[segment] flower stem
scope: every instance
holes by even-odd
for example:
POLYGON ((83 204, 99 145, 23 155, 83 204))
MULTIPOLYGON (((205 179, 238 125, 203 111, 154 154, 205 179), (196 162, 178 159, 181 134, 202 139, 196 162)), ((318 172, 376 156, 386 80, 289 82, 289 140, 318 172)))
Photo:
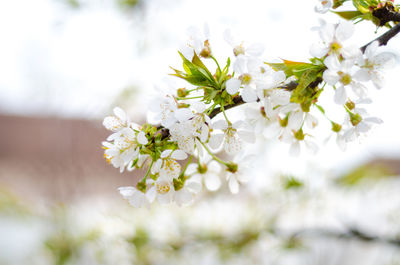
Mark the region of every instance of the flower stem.
POLYGON ((221 109, 223 114, 225 118, 228 123, 228 125, 231 125, 232 124, 229 120, 225 112, 224 106, 225 105, 221 104, 221 109))
POLYGON ((229 164, 229 163, 222 160, 213 154, 205 144, 201 142, 201 143, 206 150, 212 157, 213 159, 222 164, 226 166, 230 165, 229 164))
POLYGON ((218 62, 213 55, 212 57, 211 55, 212 60, 213 59, 217 66, 220 72, 222 72, 222 71, 218 62))
POLYGON ((184 169, 183 169, 181 174, 179 175, 183 176, 185 174, 185 170, 186 171, 188 166, 191 162, 193 158, 193 155, 191 155, 188 160, 188 161, 185 166, 184 169))

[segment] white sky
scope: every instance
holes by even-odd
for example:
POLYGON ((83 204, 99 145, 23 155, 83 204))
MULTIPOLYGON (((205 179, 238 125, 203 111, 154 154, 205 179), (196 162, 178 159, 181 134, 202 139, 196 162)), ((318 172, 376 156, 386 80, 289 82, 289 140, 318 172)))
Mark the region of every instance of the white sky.
MULTIPOLYGON (((262 42, 266 44, 266 59, 283 58, 293 60, 307 60, 310 44, 318 40, 317 33, 309 31, 311 27, 317 25, 319 16, 331 22, 337 21, 336 16, 330 14, 321 16, 313 11, 316 1, 310 0, 264 1, 250 0, 246 1, 234 0, 215 1, 151 0, 145 1, 144 8, 130 13, 122 12, 109 1, 89 1, 79 10, 70 9, 58 0, 0 1, 0 111, 13 114, 92 118, 100 118, 109 111, 112 103, 122 90, 130 86, 138 87, 141 93, 131 105, 131 111, 135 117, 143 117, 146 102, 154 85, 158 84, 171 72, 168 66, 181 66, 176 51, 186 40, 185 29, 192 25, 200 27, 206 22, 210 25, 213 49, 218 58, 224 59, 228 51, 222 37, 222 32, 230 27, 238 38, 251 42, 262 42)), ((318 154, 318 165, 331 168, 335 165, 343 166, 356 159, 364 159, 377 153, 400 153, 400 144, 397 103, 400 93, 396 83, 397 68, 388 75, 388 85, 381 91, 374 92, 375 105, 368 107, 371 113, 382 118, 385 122, 364 139, 362 144, 354 143, 344 154, 335 147, 325 148, 318 154)), ((359 46, 374 38, 374 26, 361 23, 353 39, 359 46)), ((295 159, 290 162, 289 168, 304 165, 303 160, 295 159)), ((273 163, 280 168, 288 167, 288 160, 280 160, 273 163)), ((399 47, 399 37, 390 43, 391 47, 399 47)), ((282 157, 288 150, 280 147, 282 157)))

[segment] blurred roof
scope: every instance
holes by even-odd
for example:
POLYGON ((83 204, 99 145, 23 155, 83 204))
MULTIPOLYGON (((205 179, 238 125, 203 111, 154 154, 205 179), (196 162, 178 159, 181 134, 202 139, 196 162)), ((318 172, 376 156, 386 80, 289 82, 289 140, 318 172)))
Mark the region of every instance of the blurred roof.
POLYGON ((102 126, 100 121, 76 120, 70 120, 54 118, 32 118, 0 115, 0 184, 18 195, 30 198, 40 198, 58 201, 81 199, 85 196, 100 195, 120 196, 116 191, 117 187, 136 184, 137 173, 129 172, 120 174, 118 170, 107 164, 103 157, 103 151, 100 143, 105 140, 109 133, 102 126))

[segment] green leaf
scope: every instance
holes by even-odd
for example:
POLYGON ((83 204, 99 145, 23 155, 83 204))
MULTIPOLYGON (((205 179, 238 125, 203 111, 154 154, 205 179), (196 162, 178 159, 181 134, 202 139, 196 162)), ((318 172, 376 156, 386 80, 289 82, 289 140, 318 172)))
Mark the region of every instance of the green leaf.
POLYGON ((218 87, 212 75, 196 54, 194 54, 193 63, 186 58, 179 52, 180 55, 183 61, 183 66, 185 73, 184 72, 173 69, 176 73, 171 75, 177 76, 184 79, 188 82, 194 85, 199 86, 205 86, 218 87))
POLYGON ((379 3, 379 1, 375 0, 353 0, 353 4, 356 8, 359 11, 364 14, 367 13, 371 12, 370 7, 375 8, 379 3))
POLYGON ((318 69, 320 66, 308 63, 291 61, 287 60, 283 60, 283 63, 265 63, 270 66, 275 70, 278 71, 284 71, 286 75, 286 77, 294 76, 298 78, 300 78, 303 74, 305 72, 308 70, 313 69, 318 69))
POLYGON ((315 92, 314 88, 310 88, 309 85, 313 82, 317 80, 317 79, 320 75, 321 70, 319 69, 307 69, 302 75, 299 79, 299 81, 298 85, 293 92, 292 96, 292 100, 297 103, 302 103, 306 101, 308 99, 312 99, 315 92))
POLYGON ((331 11, 334 13, 347 20, 354 20, 362 16, 363 14, 362 12, 358 11, 331 11))

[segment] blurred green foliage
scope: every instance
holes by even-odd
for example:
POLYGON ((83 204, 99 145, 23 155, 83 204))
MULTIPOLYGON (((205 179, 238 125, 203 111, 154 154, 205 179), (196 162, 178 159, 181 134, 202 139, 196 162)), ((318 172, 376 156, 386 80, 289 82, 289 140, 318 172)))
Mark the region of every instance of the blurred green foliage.
POLYGON ((394 175, 393 170, 388 166, 383 164, 377 163, 379 164, 366 164, 356 168, 352 170, 348 173, 339 178, 337 181, 340 185, 347 186, 351 186, 359 184, 368 180, 375 182, 388 177, 394 175))

